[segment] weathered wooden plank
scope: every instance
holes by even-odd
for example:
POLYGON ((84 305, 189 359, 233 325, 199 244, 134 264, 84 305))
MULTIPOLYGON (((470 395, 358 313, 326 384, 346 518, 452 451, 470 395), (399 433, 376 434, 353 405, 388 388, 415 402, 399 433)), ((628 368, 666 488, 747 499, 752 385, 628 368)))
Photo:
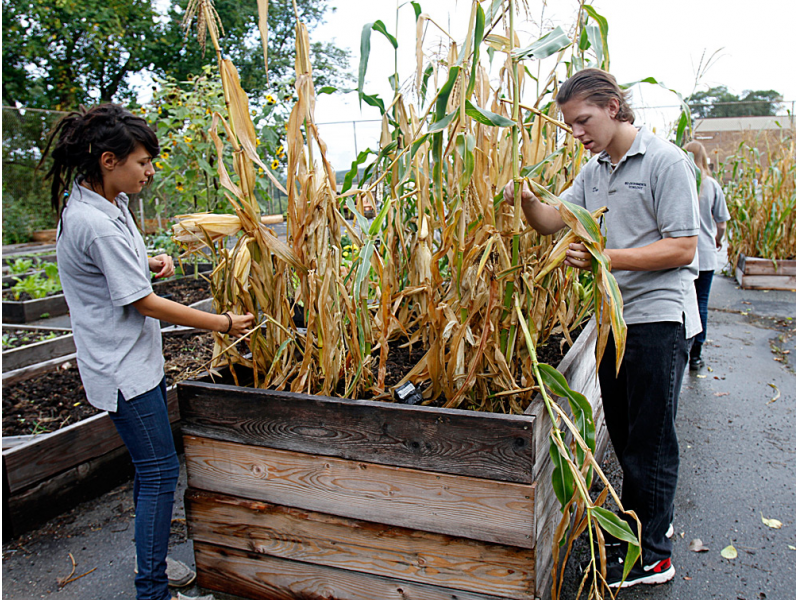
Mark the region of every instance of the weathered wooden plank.
POLYGON ((46 314, 52 317, 67 314, 68 310, 64 294, 60 294, 45 298, 22 301, 8 301, 4 300, 2 303, 2 323, 25 323, 37 320, 46 314))
POLYGON ((447 600, 498 600, 499 596, 474 593, 410 582, 397 578, 390 578, 298 562, 195 542, 194 546, 199 585, 208 589, 261 600, 447 600))
POLYGON ((373 523, 196 490, 189 488, 184 497, 192 540, 291 560, 463 590, 492 594, 522 600, 534 597, 534 550, 512 547, 373 523))
POLYGON ((2 371, 7 372, 71 354, 76 352, 74 336, 70 333, 49 340, 45 340, 8 350, 2 352, 2 371))
POLYGON ((738 266, 743 270, 744 275, 796 275, 796 260, 781 260, 773 261, 769 259, 750 257, 740 257, 738 266))
POLYGON ((736 279, 742 289, 765 290, 785 290, 792 291, 796 289, 796 275, 752 275, 742 274, 741 270, 737 268, 736 273, 736 279))
POLYGON ((191 435, 252 445, 452 474, 529 484, 533 482, 533 435, 535 420, 529 416, 508 415, 306 395, 195 382, 179 383, 179 393, 184 432, 191 435))
POLYGON ((533 486, 429 472, 251 446, 186 435, 184 441, 189 487, 230 494, 246 498, 385 524, 528 548, 533 548, 533 486))
MULTIPOLYGON (((124 445, 106 411, 56 431, 45 437, 36 438, 28 443, 14 447, 2 453, 7 473, 9 488, 11 493, 39 483, 63 471, 70 469, 124 445)), ((176 422, 179 418, 175 388, 170 386, 167 397, 170 422, 176 422)))
MULTIPOLYGON (((118 447, 105 454, 95 456, 91 459, 60 473, 41 480, 37 484, 17 493, 10 494, 4 500, 8 506, 4 506, 3 521, 8 521, 12 528, 8 533, 15 537, 40 526, 50 519, 76 506, 81 502, 94 498, 114 488, 130 478, 133 474, 133 466, 126 447, 118 447)), ((4 537, 7 532, 4 526, 4 537)))

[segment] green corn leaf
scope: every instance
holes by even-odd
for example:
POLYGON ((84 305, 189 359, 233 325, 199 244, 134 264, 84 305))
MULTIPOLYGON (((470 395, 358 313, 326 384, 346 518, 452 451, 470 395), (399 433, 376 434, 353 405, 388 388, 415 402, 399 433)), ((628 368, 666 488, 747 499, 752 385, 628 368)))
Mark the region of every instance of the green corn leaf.
POLYGON ((450 68, 449 73, 448 80, 438 93, 436 104, 436 109, 434 117, 435 121, 440 121, 445 115, 448 101, 453 88, 458 76, 460 70, 460 66, 454 66, 450 68))
MULTIPOLYGON (((609 28, 607 19, 599 14, 591 5, 583 5, 583 9, 597 24, 600 34, 598 40, 592 40, 598 59, 601 68, 607 71, 610 67, 610 61, 608 47, 608 36, 609 28)), ((591 39, 593 34, 590 30, 589 34, 591 39)))
POLYGON ((381 115, 385 114, 385 108, 383 100, 376 95, 368 95, 360 91, 359 96, 359 100, 362 100, 371 106, 379 108, 381 115))
POLYGON ((512 54, 513 58, 520 59, 529 58, 542 59, 546 58, 571 45, 572 41, 564 32, 560 25, 529 46, 523 49, 515 50, 512 54))
POLYGON ((359 96, 359 107, 361 104, 364 85, 365 75, 369 58, 370 50, 370 44, 371 32, 373 23, 368 23, 363 26, 362 31, 360 53, 360 58, 358 74, 358 84, 357 89, 359 96))
POLYGON ((602 507, 595 506, 587 508, 593 518, 595 518, 603 530, 609 533, 616 538, 638 547, 639 541, 632 531, 628 523, 619 518, 616 514, 602 507))
POLYGON ((447 128, 454 118, 458 112, 458 108, 441 119, 431 125, 428 131, 428 134, 439 132, 447 128))
POLYGON ((361 249, 359 256, 359 266, 357 270, 353 289, 355 294, 360 294, 362 298, 365 297, 362 291, 363 283, 367 279, 371 265, 371 258, 375 249, 375 243, 373 239, 369 239, 361 249))
POLYGON ((478 122, 485 125, 497 127, 510 127, 514 125, 514 121, 503 116, 473 105, 468 99, 465 104, 465 109, 467 114, 478 122))
MULTIPOLYGON (((591 406, 585 396, 571 389, 562 373, 552 366, 545 364, 539 364, 540 373, 545 384, 552 393, 558 396, 567 398, 575 420, 575 424, 588 447, 594 452, 595 446, 595 428, 592 413, 591 406)), ((579 463, 584 462, 579 459, 579 463)))
POLYGON ((383 206, 374 220, 368 229, 368 233, 370 237, 374 237, 379 232, 382 225, 385 219, 392 202, 391 198, 385 198, 383 202, 383 206))
POLYGON ((403 170, 399 179, 399 183, 406 181, 413 165, 413 160, 418 150, 427 140, 430 134, 426 133, 413 142, 408 152, 403 170))
POLYGON ((627 578, 628 575, 633 567, 635 563, 639 558, 641 554, 641 547, 637 544, 633 544, 629 543, 627 547, 627 551, 623 569, 623 578, 627 578))
POLYGON ((683 110, 677 124, 675 144, 679 147, 682 146, 684 132, 689 124, 689 115, 683 110))
POLYGON ((429 63, 424 72, 422 77, 420 95, 420 103, 423 104, 426 96, 427 91, 428 81, 433 72, 433 66, 429 63))
POLYGON ((345 199, 346 204, 355 218, 357 222, 358 226, 362 233, 369 231, 370 225, 369 221, 358 211, 351 197, 345 199))
POLYGON ((372 25, 372 30, 382 33, 391 44, 396 50, 398 47, 398 43, 395 37, 390 34, 387 30, 385 24, 380 20, 376 20, 372 25))
POLYGON ((567 149, 566 146, 564 146, 551 154, 535 165, 530 165, 523 168, 520 172, 522 177, 528 178, 531 177, 537 177, 541 176, 546 166, 553 162, 557 158, 565 154, 567 149))
POLYGON ((353 180, 357 175, 359 166, 364 163, 370 154, 374 154, 373 150, 369 148, 361 152, 360 152, 355 161, 352 162, 351 167, 345 177, 342 187, 342 194, 351 188, 353 180))
POLYGON ((551 439, 549 452, 554 468, 552 476, 552 484, 553 490, 561 506, 562 510, 567 504, 574 493, 575 485, 573 476, 566 459, 560 453, 558 447, 555 442, 551 439))
POLYGON ((477 4, 476 11, 476 18, 473 45, 473 58, 469 82, 467 87, 466 98, 470 98, 474 90, 478 66, 480 61, 480 44, 483 38, 485 26, 485 14, 483 9, 480 4, 477 4))
POLYGON ((421 7, 419 3, 412 0, 410 3, 412 6, 414 10, 415 16, 415 24, 422 12, 421 7))

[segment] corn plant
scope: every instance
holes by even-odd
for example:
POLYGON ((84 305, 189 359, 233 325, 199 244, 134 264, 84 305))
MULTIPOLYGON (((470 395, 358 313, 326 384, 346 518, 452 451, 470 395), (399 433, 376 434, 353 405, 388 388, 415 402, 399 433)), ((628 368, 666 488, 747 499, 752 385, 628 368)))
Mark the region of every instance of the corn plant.
MULTIPOLYGON (((381 21, 364 26, 358 97, 382 110, 381 146, 359 154, 340 193, 314 118, 315 97, 306 28, 296 23, 296 102, 289 117, 287 132, 287 242, 261 226, 253 189, 255 168, 261 166, 247 100, 234 65, 221 54, 216 15, 210 0, 191 0, 185 22, 197 19, 200 42, 210 38, 216 51, 227 113, 214 112, 209 134, 216 147, 219 179, 235 215, 185 214, 174 228, 175 238, 191 252, 208 252, 217 265, 210 275, 216 310, 246 310, 258 316, 258 324, 248 335, 249 356, 236 351, 236 341, 216 333, 214 366, 237 364, 251 371, 255 386, 318 394, 392 399, 386 384, 386 365, 391 341, 428 348, 424 356, 404 377, 421 388, 425 402, 470 409, 522 413, 540 393, 552 420, 551 457, 556 466, 552 481, 564 513, 555 545, 588 529, 594 565, 604 565, 603 530, 629 542, 628 569, 639 554, 639 541, 627 524, 600 506, 607 493, 592 501, 587 488, 596 472, 622 507, 594 459, 594 425, 588 400, 568 387, 562 375, 537 360, 537 349, 556 331, 571 343, 571 333, 592 307, 598 320, 598 360, 610 334, 615 336, 618 366, 625 348, 621 298, 604 252, 596 215, 557 198, 580 171, 584 149, 572 138, 570 128, 556 118, 557 71, 536 81, 538 97, 531 107, 520 104, 521 90, 527 79, 525 63, 556 55, 565 74, 591 63, 608 68, 607 21, 587 6, 571 36, 558 28, 522 49, 514 32, 514 1, 472 2, 468 33, 461 46, 453 39, 445 56, 423 68, 422 46, 428 18, 413 2, 418 24, 416 47, 418 71, 410 103, 397 85, 390 103, 362 91, 371 33, 378 30, 398 50, 399 44, 381 21), (559 210, 568 230, 556 236, 539 236, 523 223, 519 189, 523 181, 559 210), (563 264, 566 246, 579 239, 595 257, 589 281, 563 264), (481 52, 505 55, 501 84, 494 89, 481 62, 481 52), (513 207, 503 202, 502 191, 510 180, 517 191, 513 207), (441 66, 443 84, 430 95, 428 82, 441 66), (372 223, 363 216, 364 205, 381 207, 372 223), (370 153, 377 157, 358 179, 358 167, 370 153), (307 327, 296 328, 292 316, 301 307, 307 327), (570 417, 550 395, 569 399, 570 417), (342 216, 346 208, 355 218, 353 224, 342 216), (233 178, 224 165, 234 164, 233 178), (349 243, 342 245, 342 228, 349 243)), ((603 594, 596 567, 590 585, 593 595, 603 594)), ((263 18, 266 0, 258 3, 263 18)))
POLYGON ((764 138, 766 148, 763 154, 758 145, 758 140, 741 142, 735 154, 727 159, 724 166, 724 176, 728 181, 724 188, 725 195, 731 218, 727 225, 729 246, 728 255, 730 263, 735 266, 740 255, 777 260, 794 258, 796 254, 796 164, 795 143, 793 135, 787 132, 776 145, 770 145, 769 140, 764 138))

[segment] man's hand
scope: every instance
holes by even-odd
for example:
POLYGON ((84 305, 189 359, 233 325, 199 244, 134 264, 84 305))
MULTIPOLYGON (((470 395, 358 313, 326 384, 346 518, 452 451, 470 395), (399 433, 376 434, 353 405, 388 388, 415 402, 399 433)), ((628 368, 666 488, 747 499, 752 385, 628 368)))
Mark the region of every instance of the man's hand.
POLYGON ((161 254, 157 256, 148 258, 149 267, 152 273, 156 273, 155 278, 157 279, 174 276, 174 262, 172 257, 167 254, 161 254))
MULTIPOLYGON (((530 189, 527 182, 520 182, 521 194, 521 202, 523 205, 534 200, 535 196, 530 189)), ((504 187, 504 200, 513 207, 514 205, 515 186, 513 179, 504 187)))
POLYGON ((591 264, 592 256, 583 243, 571 243, 566 253, 565 262, 568 265, 580 269, 587 270, 591 270, 591 264))

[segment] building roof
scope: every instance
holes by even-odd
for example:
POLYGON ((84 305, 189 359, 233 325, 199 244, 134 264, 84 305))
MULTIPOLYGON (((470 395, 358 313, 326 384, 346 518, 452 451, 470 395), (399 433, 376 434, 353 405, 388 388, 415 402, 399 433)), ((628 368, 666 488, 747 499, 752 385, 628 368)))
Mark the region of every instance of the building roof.
POLYGON ((737 117, 709 118, 698 120, 694 129, 696 133, 706 132, 759 130, 792 129, 795 127, 795 115, 780 115, 778 116, 759 116, 737 117))

